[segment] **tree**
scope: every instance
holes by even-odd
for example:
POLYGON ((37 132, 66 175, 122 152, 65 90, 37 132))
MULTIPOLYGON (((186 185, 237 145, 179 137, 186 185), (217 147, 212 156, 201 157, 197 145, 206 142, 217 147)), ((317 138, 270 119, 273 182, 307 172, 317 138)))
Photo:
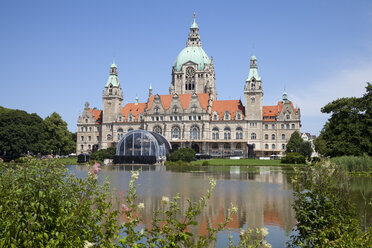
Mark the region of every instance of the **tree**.
POLYGON ((45 118, 45 137, 46 135, 45 148, 47 153, 50 152, 56 154, 68 154, 75 151, 75 145, 72 139, 72 134, 68 131, 67 126, 67 122, 63 121, 60 115, 54 112, 49 116, 45 118))
POLYGON ((6 159, 13 159, 18 157, 22 155, 22 154, 35 153, 35 154, 43 150, 44 138, 44 124, 43 119, 36 114, 29 114, 25 111, 8 109, 1 107, 0 110, 0 156, 2 156, 6 159))
POLYGON ((177 150, 172 152, 169 156, 168 159, 171 161, 179 161, 179 160, 187 162, 191 162, 195 157, 195 152, 193 149, 189 148, 181 148, 177 150))
POLYGON ((287 144, 286 149, 286 153, 294 152, 298 152, 300 151, 300 147, 303 142, 304 142, 302 138, 301 137, 299 132, 295 131, 291 136, 287 144))
POLYGON ((305 142, 302 142, 299 149, 299 153, 304 156, 308 158, 309 159, 310 159, 313 151, 311 144, 311 142, 307 141, 303 141, 305 142))
POLYGON ((329 103, 321 109, 322 113, 332 114, 329 120, 324 126, 320 134, 318 142, 318 146, 324 142, 327 148, 320 151, 322 155, 334 157, 336 156, 349 155, 361 156, 364 152, 372 156, 372 85, 367 82, 366 92, 362 97, 358 98, 354 97, 338 99, 329 103))

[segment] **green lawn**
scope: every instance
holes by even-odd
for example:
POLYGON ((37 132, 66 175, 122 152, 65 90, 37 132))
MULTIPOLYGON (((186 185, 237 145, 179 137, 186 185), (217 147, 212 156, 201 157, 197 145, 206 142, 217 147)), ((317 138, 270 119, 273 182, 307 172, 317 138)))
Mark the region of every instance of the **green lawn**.
POLYGON ((69 157, 67 158, 58 158, 57 160, 64 165, 76 165, 77 163, 77 157, 69 157))
POLYGON ((215 166, 230 166, 228 165, 237 166, 245 166, 249 165, 254 166, 293 166, 293 164, 282 164, 280 160, 268 160, 248 159, 233 160, 229 159, 212 159, 208 160, 204 160, 192 161, 191 164, 194 165, 202 165, 204 161, 208 161, 208 165, 215 166))

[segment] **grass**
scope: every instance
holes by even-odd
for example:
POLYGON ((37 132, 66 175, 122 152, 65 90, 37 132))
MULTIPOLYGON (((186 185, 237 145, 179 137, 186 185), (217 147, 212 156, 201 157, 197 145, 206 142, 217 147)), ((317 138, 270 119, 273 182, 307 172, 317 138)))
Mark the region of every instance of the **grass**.
POLYGON ((362 156, 347 156, 335 157, 331 159, 331 162, 342 169, 351 173, 356 173, 356 174, 364 172, 367 173, 372 173, 372 157, 369 156, 365 154, 362 156))
POLYGON ((229 159, 211 159, 209 160, 204 160, 192 161, 191 164, 194 165, 203 165, 203 161, 204 162, 204 166, 206 161, 208 162, 207 166, 292 166, 296 164, 282 164, 280 160, 268 160, 248 159, 233 160, 229 159))
POLYGON ((77 157, 69 157, 67 158, 58 158, 57 160, 64 165, 76 165, 77 163, 77 157))

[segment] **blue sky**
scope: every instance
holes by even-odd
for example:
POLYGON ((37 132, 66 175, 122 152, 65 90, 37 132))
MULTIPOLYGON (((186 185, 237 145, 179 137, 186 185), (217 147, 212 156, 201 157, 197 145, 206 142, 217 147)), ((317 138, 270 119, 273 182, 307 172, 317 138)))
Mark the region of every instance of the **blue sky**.
POLYGON ((123 90, 125 103, 133 101, 137 94, 141 102, 145 102, 148 95, 148 88, 151 83, 155 93, 167 94, 171 79, 171 68, 178 54, 185 46, 194 11, 196 15, 204 50, 215 59, 216 85, 220 100, 227 99, 243 99, 243 89, 249 68, 249 59, 253 52, 258 58, 259 72, 263 82, 265 105, 274 105, 280 100, 284 87, 293 103, 301 108, 302 118, 302 131, 318 134, 328 117, 320 112, 320 108, 330 101, 340 97, 359 96, 363 95, 366 80, 372 83, 372 1, 355 0, 343 1, 189 1, 0 1, 0 106, 35 112, 44 118, 54 112, 59 113, 67 123, 70 130, 75 132, 78 114, 83 110, 85 100, 90 102, 91 106, 102 107, 102 92, 108 77, 109 68, 114 54, 118 66, 119 78, 123 90))

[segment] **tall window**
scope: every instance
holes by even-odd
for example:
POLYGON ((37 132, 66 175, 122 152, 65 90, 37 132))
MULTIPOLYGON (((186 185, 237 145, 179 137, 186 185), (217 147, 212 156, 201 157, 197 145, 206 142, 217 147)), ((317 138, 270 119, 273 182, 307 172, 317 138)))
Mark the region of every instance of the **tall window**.
POLYGON ((290 124, 286 124, 286 129, 290 129, 290 124))
POLYGON ((155 126, 153 130, 155 132, 159 134, 162 134, 162 130, 160 126, 155 126))
POLYGON ((214 140, 218 140, 219 138, 219 129, 216 127, 215 126, 212 130, 212 139, 214 140))
POLYGON ((285 148, 285 144, 282 144, 282 150, 286 149, 285 148))
POLYGON ((265 149, 269 149, 269 145, 267 144, 265 144, 265 149))
POLYGON ((84 136, 81 136, 81 141, 84 141, 84 136))
POLYGON ((285 134, 282 134, 282 140, 285 140, 285 134))
POLYGON ((275 124, 272 124, 272 129, 275 129, 275 124))
POLYGON ((284 124, 281 124, 281 129, 284 129, 284 124))
POLYGON ((230 114, 227 110, 224 115, 224 120, 230 120, 230 114))
POLYGON ((254 140, 256 139, 256 133, 251 133, 251 139, 254 140))
POLYGON ((265 124, 265 129, 268 129, 268 124, 265 124))
POLYGON ((218 120, 218 115, 215 111, 213 114, 213 120, 218 120))
POLYGON ((268 140, 268 134, 265 134, 265 140, 268 140))
POLYGON ((226 140, 227 139, 231 139, 231 131, 229 127, 225 127, 224 130, 224 139, 226 140))
POLYGON ((121 140, 121 139, 123 136, 123 128, 122 130, 121 128, 117 130, 117 139, 120 140, 121 140))
POLYGON ((290 119, 290 115, 286 115, 286 119, 290 119))
POLYGON ((292 124, 292 129, 295 129, 295 124, 292 124))
POLYGON ((275 149, 275 144, 272 144, 272 149, 275 149))
POLYGON ((275 134, 272 134, 271 139, 274 140, 275 140, 275 134))
POLYGON ((236 130, 236 139, 243 139, 243 131, 241 127, 237 127, 236 130))
POLYGON ((200 139, 200 131, 198 127, 197 126, 193 126, 192 128, 191 126, 190 133, 190 139, 200 139))
POLYGON ((91 141, 91 136, 88 136, 88 140, 91 141))
POLYGON ((180 128, 178 126, 174 126, 172 129, 171 133, 172 135, 172 139, 179 139, 180 137, 180 128))

